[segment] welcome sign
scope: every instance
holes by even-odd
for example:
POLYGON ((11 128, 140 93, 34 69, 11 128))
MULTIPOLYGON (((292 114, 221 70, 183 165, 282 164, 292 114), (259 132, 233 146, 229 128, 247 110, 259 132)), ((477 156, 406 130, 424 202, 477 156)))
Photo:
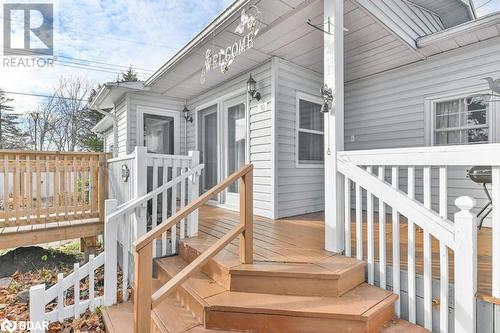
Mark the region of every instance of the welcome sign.
POLYGON ((211 49, 206 49, 205 59, 201 75, 201 84, 205 84, 207 74, 214 69, 219 69, 223 74, 227 72, 236 58, 254 46, 254 39, 259 33, 261 22, 261 13, 256 6, 253 5, 247 10, 242 9, 240 21, 234 32, 241 36, 241 38, 225 48, 221 48, 218 52, 211 49))

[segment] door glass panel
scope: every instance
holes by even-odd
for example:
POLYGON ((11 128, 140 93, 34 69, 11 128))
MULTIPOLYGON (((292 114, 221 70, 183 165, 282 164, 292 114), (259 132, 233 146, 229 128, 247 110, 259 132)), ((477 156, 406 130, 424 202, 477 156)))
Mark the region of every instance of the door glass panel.
POLYGON ((174 119, 173 117, 144 114, 144 146, 146 146, 149 153, 166 154, 174 154, 174 119))
POLYGON ((217 112, 206 113, 206 112, 202 114, 202 149, 203 147, 202 155, 202 159, 205 166, 204 168, 202 180, 203 190, 206 191, 210 189, 216 185, 218 180, 218 167, 217 163, 218 159, 217 146, 217 112))
MULTIPOLYGON (((242 103, 228 108, 228 163, 227 167, 229 175, 236 171, 245 164, 246 146, 246 129, 245 108, 245 104, 242 103)), ((228 191, 232 193, 238 193, 239 189, 239 182, 235 182, 229 187, 228 191)))

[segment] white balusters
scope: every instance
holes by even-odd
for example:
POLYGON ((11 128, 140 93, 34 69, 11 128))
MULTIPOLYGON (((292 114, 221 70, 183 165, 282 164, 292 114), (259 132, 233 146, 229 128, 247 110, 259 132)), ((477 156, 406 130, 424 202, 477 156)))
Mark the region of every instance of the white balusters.
MULTIPOLYGON (((158 186, 158 176, 159 170, 158 160, 154 158, 152 160, 152 189, 156 189, 158 186)), ((151 228, 153 229, 157 226, 158 218, 157 220, 158 204, 158 195, 154 195, 152 199, 152 219, 151 228)), ((152 244, 153 258, 156 257, 157 253, 157 240, 155 240, 152 244)))
POLYGON ((492 217, 492 296, 500 299, 500 167, 494 166, 492 169, 492 200, 493 204, 492 217))
MULTIPOLYGON (((182 181, 180 185, 181 187, 180 205, 180 209, 182 209, 185 207, 186 197, 186 181, 182 181)), ((180 222, 180 239, 184 239, 185 237, 185 231, 186 219, 182 219, 180 222)), ((181 174, 185 173, 186 171, 186 167, 187 161, 181 161, 181 174)))
POLYGON ((73 271, 74 277, 74 315, 76 319, 80 319, 80 307, 79 309, 80 301, 80 274, 79 263, 75 263, 73 271))
POLYGON ((475 213, 470 211, 476 206, 476 201, 469 197, 460 197, 455 202, 460 211, 455 214, 455 282, 454 290, 455 292, 455 333, 475 333, 476 329, 476 305, 477 277, 477 219, 475 213))
MULTIPOLYGON (((168 190, 166 190, 162 192, 162 223, 166 221, 168 216, 168 190)), ((162 243, 161 253, 162 257, 167 255, 167 232, 162 233, 162 240, 161 245, 162 243)), ((168 160, 163 160, 162 162, 162 166, 163 176, 162 174, 163 183, 166 183, 168 180, 168 160)))
MULTIPOLYGON (((416 266, 415 247, 416 243, 415 234, 415 225, 411 218, 408 222, 408 314, 408 318, 411 323, 416 323, 416 308, 417 304, 416 295, 416 266)), ((408 195, 410 199, 415 199, 415 167, 408 167, 408 195)))
POLYGON ((344 207, 345 212, 344 217, 345 215, 345 225, 344 229, 345 235, 345 242, 344 240, 345 248, 345 255, 350 258, 352 254, 351 248, 352 244, 351 235, 351 187, 350 189, 351 183, 348 177, 344 177, 345 181, 344 190, 344 199, 345 209, 344 207))
MULTIPOLYGON (((375 268, 374 251, 374 237, 375 239, 374 230, 373 201, 373 197, 370 191, 367 191, 367 259, 368 279, 368 283, 373 285, 374 283, 375 268)), ((371 174, 373 170, 371 166, 367 167, 367 172, 371 174)))
MULTIPOLYGON (((424 327, 429 330, 432 330, 432 245, 430 233, 425 229, 423 233, 424 271, 424 327)), ((427 166, 423 168, 423 183, 424 205, 427 209, 431 209, 431 168, 427 166)))
MULTIPOLYGON (((176 213, 177 209, 177 185, 176 185, 172 187, 171 194, 171 214, 173 215, 176 213)), ((177 237, 176 233, 177 231, 177 227, 176 225, 172 227, 171 232, 171 245, 172 253, 176 253, 177 249, 177 237)), ((175 160, 172 163, 172 179, 176 178, 178 174, 178 162, 179 161, 175 160)))
MULTIPOLYGON (((448 310, 449 286, 448 247, 440 240, 440 315, 440 333, 448 333, 448 310)), ((439 213, 442 218, 447 219, 447 199, 448 195, 447 190, 447 167, 439 167, 439 213)))
MULTIPOLYGON (((392 206, 392 235, 393 271, 393 291, 396 295, 400 296, 400 233, 399 216, 399 212, 392 206)), ((399 187, 399 168, 396 166, 392 166, 392 184, 393 188, 398 189, 399 187)), ((400 314, 400 300, 398 299, 395 304, 395 312, 398 317, 400 314)))
MULTIPOLYGON (((385 204, 383 200, 379 197, 379 271, 380 287, 386 290, 387 284, 386 269, 386 213, 385 204)), ((380 166, 378 170, 378 177, 381 181, 385 181, 385 167, 380 166)))
POLYGON ((362 217, 362 189, 359 184, 356 184, 356 190, 355 188, 356 194, 356 258, 359 260, 363 260, 363 240, 362 217))

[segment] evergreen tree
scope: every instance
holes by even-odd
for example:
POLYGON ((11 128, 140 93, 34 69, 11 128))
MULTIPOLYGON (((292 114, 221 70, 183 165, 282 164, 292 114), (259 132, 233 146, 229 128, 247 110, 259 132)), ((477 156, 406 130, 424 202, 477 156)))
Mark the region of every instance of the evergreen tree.
POLYGON ((120 82, 138 82, 139 80, 137 74, 137 72, 130 66, 126 73, 122 73, 122 80, 121 78, 120 82))
POLYGON ((0 88, 0 149, 21 149, 25 148, 26 134, 22 132, 19 126, 21 122, 19 115, 13 113, 14 107, 10 104, 14 99, 7 97, 5 91, 0 88))

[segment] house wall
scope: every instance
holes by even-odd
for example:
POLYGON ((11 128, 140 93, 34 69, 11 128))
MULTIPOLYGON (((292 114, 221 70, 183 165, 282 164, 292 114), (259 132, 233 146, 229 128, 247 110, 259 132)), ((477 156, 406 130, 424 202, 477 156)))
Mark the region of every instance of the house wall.
MULTIPOLYGON (((427 60, 366 78, 345 83, 345 150, 371 149, 424 146, 428 143, 426 116, 426 99, 436 96, 466 92, 465 96, 473 91, 484 91, 488 86, 482 78, 490 76, 495 78, 500 77, 500 44, 497 38, 431 57, 427 60)), ((480 185, 472 182, 464 176, 467 168, 452 167, 448 171, 449 196, 448 200, 450 216, 457 210, 453 202, 458 196, 469 195, 481 200, 478 204, 483 204, 486 197, 480 185)), ((421 171, 417 173, 417 199, 422 200, 421 171)), ((437 206, 438 188, 433 186, 433 204, 437 206)), ((499 132, 492 134, 492 142, 498 142, 499 132)), ((401 175, 401 186, 405 188, 405 170, 401 175)), ((435 172, 433 184, 437 185, 437 176, 435 172)), ((497 127, 498 117, 494 122, 493 127, 497 127)), ((499 109, 492 103, 493 108, 499 109)))
MULTIPOLYGON (((274 205, 274 144, 273 97, 272 62, 269 61, 251 70, 252 75, 257 82, 257 88, 263 98, 259 101, 254 100, 250 103, 249 132, 249 161, 254 164, 254 213, 261 216, 273 218, 275 210, 274 205)), ((193 111, 195 120, 192 124, 188 124, 188 131, 187 146, 188 150, 196 150, 198 145, 196 141, 197 135, 198 119, 196 110, 202 107, 207 107, 211 104, 218 104, 220 109, 224 99, 236 92, 246 95, 246 83, 250 73, 245 73, 212 88, 195 99, 188 101, 189 107, 193 111)), ((220 174, 218 179, 222 179, 220 174)))
MULTIPOLYGON (((119 156, 127 154, 127 137, 128 139, 127 126, 128 126, 127 121, 128 119, 126 98, 125 97, 119 101, 116 106, 116 113, 118 120, 118 152, 119 156)), ((104 148, 105 152, 113 152, 114 138, 113 127, 111 127, 103 133, 104 141, 104 148)))
POLYGON ((276 119, 278 152, 277 157, 277 218, 309 213, 324 210, 324 168, 297 166, 296 162, 297 146, 297 130, 296 125, 297 110, 296 99, 297 93, 304 93, 319 97, 323 79, 322 75, 277 58, 277 92, 276 119))

